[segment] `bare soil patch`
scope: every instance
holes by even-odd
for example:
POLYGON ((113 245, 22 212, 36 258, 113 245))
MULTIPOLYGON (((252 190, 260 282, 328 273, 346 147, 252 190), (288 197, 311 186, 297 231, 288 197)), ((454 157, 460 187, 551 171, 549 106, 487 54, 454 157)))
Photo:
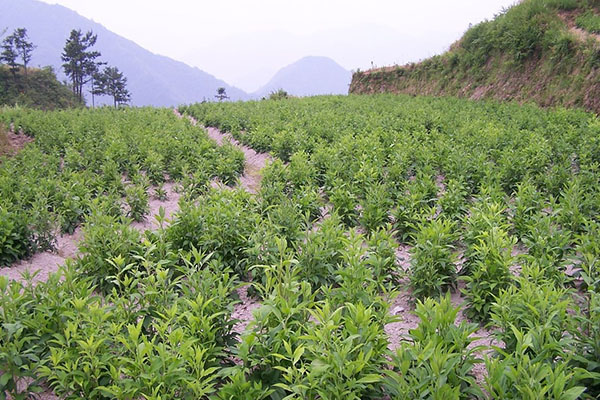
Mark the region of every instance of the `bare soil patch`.
POLYGON ((245 157, 245 166, 243 174, 240 178, 240 185, 247 191, 251 193, 256 194, 260 188, 260 183, 262 179, 261 171, 266 165, 267 161, 273 161, 272 157, 266 153, 259 153, 251 148, 241 144, 229 134, 221 132, 216 128, 212 127, 206 127, 207 131, 210 138, 214 140, 217 144, 222 145, 224 141, 228 141, 242 150, 245 157))
POLYGON ((7 268, 0 269, 0 275, 8 277, 11 280, 24 281, 23 274, 30 274, 35 275, 32 282, 45 282, 51 273, 58 271, 59 267, 63 265, 67 259, 72 259, 76 257, 78 252, 78 244, 82 237, 82 233, 81 228, 77 228, 73 234, 60 235, 57 239, 56 249, 53 251, 47 251, 34 254, 30 259, 19 261, 7 268))
POLYGON ((246 328, 253 318, 253 311, 261 306, 261 303, 256 299, 248 295, 249 284, 236 289, 241 303, 236 304, 232 314, 232 318, 239 321, 234 327, 233 329, 236 333, 241 334, 245 331, 246 328))
POLYGON ((142 232, 146 230, 155 230, 159 228, 159 223, 156 218, 159 214, 161 206, 164 210, 166 219, 170 220, 179 209, 179 201, 182 195, 176 191, 176 183, 172 182, 166 182, 163 186, 167 196, 165 200, 159 200, 154 195, 154 188, 151 189, 149 195, 150 195, 149 206, 150 210, 144 221, 134 222, 130 225, 142 232))
POLYGON ((5 155, 11 156, 16 154, 28 144, 35 140, 31 137, 26 135, 21 132, 17 133, 12 130, 6 130, 0 127, 0 156, 5 155))

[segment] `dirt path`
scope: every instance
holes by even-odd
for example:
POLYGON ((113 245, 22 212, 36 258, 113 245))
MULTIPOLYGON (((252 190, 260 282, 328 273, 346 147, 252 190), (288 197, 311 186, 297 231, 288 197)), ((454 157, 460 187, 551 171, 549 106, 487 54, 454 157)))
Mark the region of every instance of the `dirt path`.
MULTIPOLYGON (((33 281, 36 282, 46 281, 51 273, 57 272, 60 266, 64 265, 67 259, 75 259, 79 253, 78 250, 79 243, 83 237, 82 229, 79 226, 72 235, 62 235, 57 238, 56 250, 37 253, 28 259, 19 261, 9 267, 0 269, 0 276, 5 276, 12 280, 17 280, 24 281, 22 275, 26 273, 35 274, 33 281)), ((164 207, 166 218, 170 219, 178 209, 178 202, 181 195, 175 191, 175 184, 171 182, 165 183, 163 187, 167 194, 167 198, 163 201, 154 198, 152 189, 149 194, 151 198, 149 202, 150 210, 145 220, 140 222, 134 222, 131 226, 142 232, 148 229, 153 230, 158 229, 158 222, 155 217, 159 214, 160 207, 164 207)))
POLYGON ((238 334, 242 334, 250 322, 253 318, 253 311, 261 306, 260 301, 255 298, 249 296, 247 292, 250 284, 240 287, 237 291, 240 301, 240 303, 236 304, 232 314, 232 318, 240 321, 234 326, 233 330, 238 334))
POLYGON ((272 157, 266 153, 258 153, 255 150, 240 143, 229 134, 220 132, 217 128, 212 127, 208 127, 207 130, 209 137, 216 141, 221 146, 224 140, 226 140, 238 147, 243 151, 245 158, 245 166, 243 174, 240 178, 240 185, 246 190, 251 193, 256 194, 260 188, 260 183, 262 179, 261 171, 266 165, 267 161, 273 161, 272 157))
POLYGON ((51 273, 55 272, 70 258, 75 258, 78 252, 78 244, 82 237, 82 233, 81 228, 77 228, 75 232, 71 235, 64 235, 57 237, 56 251, 47 251, 34 254, 30 259, 19 261, 9 267, 0 269, 0 276, 6 276, 11 280, 24 281, 23 274, 35 274, 33 281, 36 282, 46 281, 51 273))
MULTIPOLYGON (((262 178, 261 171, 266 165, 267 161, 273 161, 273 158, 267 153, 260 153, 251 148, 240 143, 228 133, 224 133, 214 127, 205 127, 209 137, 216 142, 220 147, 224 141, 228 141, 243 151, 245 159, 245 166, 243 174, 240 178, 240 186, 250 193, 255 194, 258 192, 262 178)), ((188 118, 194 126, 198 126, 198 121, 188 115, 188 118)), ((182 117, 178 110, 173 110, 177 116, 182 117)))
POLYGON ((560 11, 559 16, 562 20, 568 27, 570 32, 580 40, 580 41, 585 42, 590 38, 594 39, 600 43, 600 35, 585 30, 580 28, 576 25, 576 19, 580 12, 579 10, 574 10, 572 11, 560 11))
POLYGON ((157 230, 159 227, 159 223, 155 216, 159 216, 159 211, 161 207, 165 210, 165 219, 166 217, 169 221, 179 209, 179 201, 182 195, 176 191, 177 184, 173 182, 166 182, 163 186, 167 196, 165 200, 160 200, 155 197, 154 194, 155 187, 150 190, 149 197, 150 195, 149 204, 149 212, 145 220, 138 222, 134 222, 130 225, 141 232, 147 230, 157 230))

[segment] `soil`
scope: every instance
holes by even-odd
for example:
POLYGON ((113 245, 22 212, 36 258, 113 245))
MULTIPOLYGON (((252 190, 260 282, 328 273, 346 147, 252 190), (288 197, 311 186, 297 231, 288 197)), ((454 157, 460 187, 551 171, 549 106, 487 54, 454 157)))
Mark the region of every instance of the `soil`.
POLYGON ((559 16, 568 27, 570 32, 580 40, 584 42, 590 38, 600 41, 600 34, 593 33, 577 27, 576 23, 576 19, 580 12, 579 10, 574 10, 570 11, 560 11, 559 16))
POLYGON ((16 154, 22 149, 29 143, 35 140, 31 137, 26 135, 21 132, 14 132, 11 126, 11 130, 5 131, 4 134, 4 138, 2 138, 0 148, 0 155, 7 155, 11 156, 16 154))
POLYGON ((77 228, 73 234, 67 234, 58 237, 55 251, 47 251, 35 254, 29 259, 19 261, 9 267, 0 269, 0 275, 8 277, 10 279, 25 282, 23 275, 28 273, 34 275, 33 282, 43 282, 47 281, 50 274, 55 272, 65 263, 67 259, 72 259, 76 257, 77 253, 78 244, 82 237, 82 233, 81 228, 77 228))
POLYGON ((261 303, 256 299, 249 296, 247 292, 249 288, 250 284, 248 284, 236 289, 241 303, 235 304, 234 311, 232 314, 232 318, 239 321, 233 328, 234 332, 241 334, 243 333, 250 322, 253 318, 253 311, 261 306, 261 303))
POLYGON ((267 161, 273 161, 272 157, 266 153, 259 153, 252 149, 246 146, 241 144, 229 134, 220 132, 217 128, 211 127, 206 127, 207 131, 210 138, 214 140, 217 144, 222 145, 224 141, 228 141, 242 150, 245 158, 245 166, 243 174, 240 178, 240 186, 250 193, 255 194, 258 192, 262 178, 261 171, 266 165, 267 161))
POLYGON ((154 195, 156 187, 153 187, 150 192, 149 208, 150 208, 148 215, 144 221, 134 222, 130 225, 142 232, 146 230, 155 230, 159 228, 159 222, 155 217, 159 215, 159 211, 161 207, 165 210, 165 216, 169 223, 173 216, 179 209, 179 201, 182 195, 176 191, 177 184, 173 182, 166 182, 163 186, 167 196, 166 200, 159 200, 154 195))

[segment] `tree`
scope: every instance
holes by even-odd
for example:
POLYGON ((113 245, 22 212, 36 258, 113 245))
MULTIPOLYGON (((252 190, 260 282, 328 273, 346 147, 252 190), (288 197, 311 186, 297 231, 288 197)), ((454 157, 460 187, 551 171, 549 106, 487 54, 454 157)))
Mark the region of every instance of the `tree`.
POLYGON ((15 40, 14 35, 9 35, 11 36, 6 37, 2 43, 2 52, 0 55, 0 59, 8 65, 12 74, 16 79, 16 73, 18 70, 17 58, 18 56, 15 46, 15 40))
POLYGON ((83 88, 84 84, 88 83, 93 75, 98 69, 98 64, 95 60, 101 55, 100 52, 89 50, 96 43, 97 37, 89 30, 84 36, 80 30, 72 30, 69 37, 66 42, 61 58, 64 63, 63 68, 67 76, 71 79, 73 92, 77 95, 81 102, 83 102, 83 88))
POLYGON ((95 87, 92 91, 93 94, 112 96, 115 109, 122 104, 126 104, 130 99, 130 93, 126 87, 127 82, 127 78, 119 71, 117 67, 105 67, 103 71, 95 74, 94 77, 95 87))
POLYGON ((225 99, 227 99, 229 98, 226 93, 226 89, 224 87, 220 87, 217 89, 217 93, 215 96, 220 102, 225 99))
POLYGON ((97 94, 103 94, 102 91, 102 87, 100 86, 102 82, 98 82, 97 79, 100 73, 100 66, 105 65, 106 65, 106 62, 96 62, 95 65, 95 70, 92 72, 91 77, 91 88, 90 92, 92 96, 92 106, 94 109, 95 105, 95 97, 93 97, 97 94))
POLYGON ((15 30, 12 36, 14 37, 14 43, 17 54, 20 56, 24 70, 25 76, 27 79, 27 67, 32 57, 32 53, 36 46, 28 40, 27 30, 24 28, 19 28, 15 30))

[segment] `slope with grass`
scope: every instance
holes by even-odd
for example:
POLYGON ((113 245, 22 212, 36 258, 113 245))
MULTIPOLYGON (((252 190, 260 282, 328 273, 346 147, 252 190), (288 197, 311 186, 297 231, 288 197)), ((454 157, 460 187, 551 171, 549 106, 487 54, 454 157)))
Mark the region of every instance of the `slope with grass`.
POLYGON ((491 98, 501 100, 514 100, 520 102, 534 102, 543 106, 561 105, 571 107, 581 107, 594 112, 600 111, 600 36, 596 35, 600 16, 600 3, 596 0, 525 0, 498 15, 493 21, 486 21, 472 27, 444 54, 427 59, 419 63, 356 72, 353 77, 349 93, 358 94, 389 92, 396 93, 457 96, 474 99, 491 98))
POLYGON ((29 68, 26 77, 23 70, 21 69, 13 74, 7 66, 0 65, 0 105, 16 106, 15 105, 47 110, 59 109, 79 106, 80 103, 77 98, 68 87, 58 81, 52 69, 48 67, 40 69, 34 68, 29 68))

